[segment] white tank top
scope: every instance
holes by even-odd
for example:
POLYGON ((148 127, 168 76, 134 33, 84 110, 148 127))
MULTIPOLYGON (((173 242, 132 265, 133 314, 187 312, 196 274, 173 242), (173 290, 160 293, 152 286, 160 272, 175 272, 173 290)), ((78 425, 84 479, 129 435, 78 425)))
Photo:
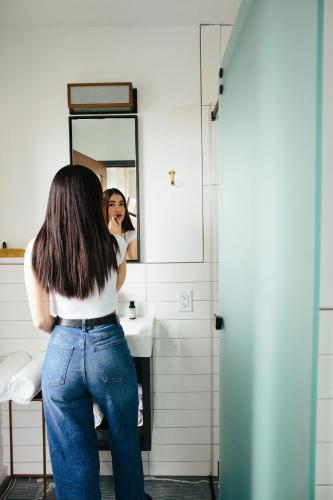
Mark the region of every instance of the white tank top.
MULTIPOLYGON (((85 319, 101 317, 111 313, 116 310, 116 284, 117 274, 114 269, 111 269, 109 277, 101 294, 99 294, 96 284, 94 293, 85 299, 81 299, 73 298, 69 299, 53 291, 49 295, 49 311, 52 316, 57 316, 68 319, 85 319)), ((122 263, 126 254, 126 243, 123 237, 119 235, 115 235, 119 246, 119 251, 116 255, 118 265, 122 263)), ((25 252, 24 261, 24 265, 32 266, 32 250, 35 239, 34 237, 28 244, 25 252)))

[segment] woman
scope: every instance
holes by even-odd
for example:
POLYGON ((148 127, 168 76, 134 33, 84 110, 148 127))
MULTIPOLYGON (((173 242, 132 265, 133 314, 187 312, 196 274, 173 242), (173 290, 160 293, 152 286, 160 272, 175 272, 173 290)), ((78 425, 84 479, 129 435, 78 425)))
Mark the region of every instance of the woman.
POLYGON ((45 220, 36 238, 30 241, 26 250, 24 263, 26 287, 33 322, 37 328, 51 333, 42 370, 42 391, 50 454, 57 500, 100 500, 99 475, 100 465, 96 431, 94 425, 92 398, 95 398, 108 420, 116 500, 143 500, 150 497, 144 493, 144 480, 137 423, 138 397, 136 369, 116 313, 116 293, 123 284, 126 273, 126 245, 121 237, 110 234, 104 219, 102 208, 102 189, 97 176, 88 168, 81 166, 66 166, 58 171, 51 184, 45 220))
POLYGON ((122 235, 126 242, 127 248, 127 252, 126 256, 127 260, 137 260, 137 234, 132 223, 128 210, 125 197, 121 191, 115 188, 104 190, 103 197, 105 218, 108 224, 109 229, 111 233, 116 235, 118 234, 122 235))

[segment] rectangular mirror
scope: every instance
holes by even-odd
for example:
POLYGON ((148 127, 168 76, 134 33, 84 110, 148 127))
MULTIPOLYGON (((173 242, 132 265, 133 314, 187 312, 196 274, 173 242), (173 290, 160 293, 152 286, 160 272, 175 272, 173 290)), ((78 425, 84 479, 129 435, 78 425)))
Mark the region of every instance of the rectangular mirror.
POLYGON ((105 202, 105 214, 108 221, 113 217, 120 223, 123 236, 127 244, 127 261, 140 261, 140 244, 139 195, 138 146, 138 135, 137 116, 102 116, 69 117, 70 149, 70 164, 79 164, 87 167, 94 171, 101 181, 105 202))

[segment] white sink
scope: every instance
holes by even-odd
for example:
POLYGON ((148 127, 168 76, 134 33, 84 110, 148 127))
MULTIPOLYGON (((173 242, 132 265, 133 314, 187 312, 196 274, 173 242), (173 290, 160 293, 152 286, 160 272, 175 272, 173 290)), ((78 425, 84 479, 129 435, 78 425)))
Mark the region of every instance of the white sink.
POLYGON ((133 357, 151 357, 152 353, 153 338, 155 323, 155 318, 151 316, 146 316, 142 317, 138 317, 135 319, 130 319, 126 317, 119 317, 121 325, 122 325, 129 348, 133 357))

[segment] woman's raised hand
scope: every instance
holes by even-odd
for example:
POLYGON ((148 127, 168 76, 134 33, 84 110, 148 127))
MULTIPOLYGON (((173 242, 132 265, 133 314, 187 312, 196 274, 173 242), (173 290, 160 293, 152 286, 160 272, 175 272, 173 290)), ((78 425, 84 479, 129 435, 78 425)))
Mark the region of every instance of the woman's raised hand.
POLYGON ((113 216, 114 217, 111 217, 108 224, 108 228, 111 234, 121 235, 122 233, 121 223, 118 222, 117 218, 113 216))

